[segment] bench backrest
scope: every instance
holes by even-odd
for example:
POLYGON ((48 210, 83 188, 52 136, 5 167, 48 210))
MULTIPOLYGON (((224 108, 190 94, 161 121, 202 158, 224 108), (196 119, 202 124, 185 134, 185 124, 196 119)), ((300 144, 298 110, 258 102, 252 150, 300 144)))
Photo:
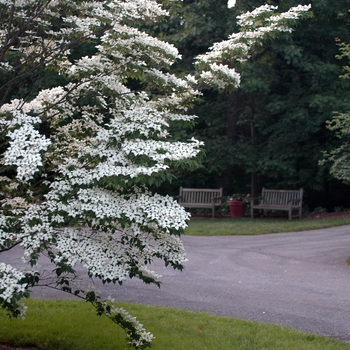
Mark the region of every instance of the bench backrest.
POLYGON ((180 198, 179 202, 188 203, 212 203, 214 199, 218 197, 222 197, 222 188, 218 189, 211 189, 189 188, 184 188, 180 187, 180 192, 179 194, 180 198))
POLYGON ((295 205, 302 205, 303 193, 303 189, 297 190, 285 190, 267 189, 263 188, 262 191, 263 203, 265 204, 284 205, 288 205, 291 200, 293 200, 292 204, 295 205))

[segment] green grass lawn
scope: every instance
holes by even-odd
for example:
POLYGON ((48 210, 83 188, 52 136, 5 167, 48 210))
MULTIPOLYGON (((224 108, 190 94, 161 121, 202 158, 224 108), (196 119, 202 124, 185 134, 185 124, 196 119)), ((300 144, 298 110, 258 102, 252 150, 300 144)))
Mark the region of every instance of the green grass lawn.
POLYGON ((299 231, 319 229, 350 224, 350 218, 337 218, 315 219, 296 219, 290 220, 283 218, 271 219, 273 218, 259 218, 255 219, 245 218, 200 218, 194 217, 190 220, 188 228, 184 231, 186 235, 203 236, 243 235, 256 235, 272 233, 295 232, 299 231))
MULTIPOLYGON (((280 350, 284 349, 293 350, 350 350, 350 344, 338 342, 330 339, 277 326, 247 321, 226 317, 219 317, 201 312, 193 312, 161 307, 155 307, 121 303, 121 305, 138 317, 148 331, 152 332, 156 337, 152 343, 152 350, 265 350, 280 350)), ((8 319, 2 309, 0 313, 0 342, 9 342, 15 345, 34 345, 41 349, 52 350, 116 350, 129 349, 122 330, 106 318, 96 316, 92 307, 83 301, 65 300, 29 300, 27 303, 29 307, 26 320, 8 319)))

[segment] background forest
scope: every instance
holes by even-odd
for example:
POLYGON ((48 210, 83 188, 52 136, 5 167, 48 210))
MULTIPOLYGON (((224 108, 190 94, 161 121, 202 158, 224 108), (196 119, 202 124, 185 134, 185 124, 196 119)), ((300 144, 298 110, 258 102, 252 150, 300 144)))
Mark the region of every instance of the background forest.
POLYGON ((166 193, 177 194, 179 186, 212 188, 223 187, 225 195, 240 192, 258 195, 262 188, 304 189, 306 208, 311 211, 320 206, 332 211, 337 207, 350 207, 350 187, 330 174, 331 162, 322 162, 325 153, 340 146, 342 141, 327 126, 327 122, 333 118, 335 111, 342 113, 350 110, 349 80, 340 78, 349 59, 339 56, 341 43, 350 42, 350 0, 327 0, 307 1, 285 0, 279 1, 237 0, 236 6, 228 9, 226 0, 184 0, 181 5, 169 2, 170 20, 153 28, 157 35, 173 43, 179 50, 184 59, 173 68, 177 74, 184 75, 195 72, 195 57, 207 51, 213 43, 226 39, 229 34, 238 31, 236 17, 265 3, 278 6, 279 13, 293 6, 311 4, 313 17, 299 22, 290 36, 266 42, 260 51, 241 66, 241 84, 238 90, 228 93, 220 93, 214 89, 200 87, 203 97, 190 112, 199 116, 195 126, 188 134, 205 142, 205 154, 200 168, 190 173, 179 172, 170 187, 162 188, 166 193))
MULTIPOLYGON (((204 85, 197 86, 203 95, 188 113, 199 116, 191 129, 184 130, 182 126, 170 132, 176 141, 192 137, 205 142, 204 150, 199 158, 201 165, 195 172, 179 169, 171 170, 175 177, 171 184, 163 183, 160 188, 155 186, 153 190, 165 194, 176 195, 180 186, 214 188, 223 187, 225 196, 234 193, 249 193, 253 196, 258 196, 262 188, 304 189, 305 210, 313 211, 318 206, 331 211, 338 207, 350 208, 350 181, 339 180, 332 175, 331 168, 334 162, 328 162, 324 155, 342 146, 347 137, 339 138, 337 133, 327 127, 327 122, 333 119, 336 112, 340 114, 350 111, 350 80, 340 78, 349 62, 349 57, 341 54, 341 44, 350 42, 350 0, 324 0, 310 1, 286 0, 274 1, 252 0, 237 0, 234 7, 228 8, 226 0, 185 0, 181 1, 159 0, 171 15, 162 22, 154 22, 154 26, 136 24, 143 30, 175 45, 183 57, 172 68, 172 73, 184 77, 190 73, 196 75, 196 57, 206 52, 216 42, 224 41, 231 33, 238 32, 237 16, 267 3, 278 6, 278 12, 283 12, 293 6, 311 4, 312 17, 298 21, 291 35, 279 37, 266 42, 247 62, 235 67, 241 75, 241 84, 236 91, 222 92, 204 85)), ((64 79, 52 71, 43 73, 35 71, 13 89, 2 91, 1 103, 7 102, 12 98, 20 98, 30 93, 62 84, 64 79)), ((94 45, 84 43, 72 49, 70 59, 74 60, 94 54, 94 45)), ((136 89, 140 83, 129 79, 128 85, 136 89)), ((339 155, 347 165, 347 153, 339 155)), ((4 85, 0 75, 0 86, 4 85)))

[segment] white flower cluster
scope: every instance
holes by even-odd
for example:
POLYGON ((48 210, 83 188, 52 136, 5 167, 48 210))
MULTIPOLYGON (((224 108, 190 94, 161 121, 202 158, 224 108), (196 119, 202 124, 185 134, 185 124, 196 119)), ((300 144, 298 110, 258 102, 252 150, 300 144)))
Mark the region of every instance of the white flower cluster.
POLYGON ((113 280, 124 281, 131 269, 136 263, 141 271, 154 279, 159 277, 144 265, 144 261, 152 260, 154 255, 161 256, 177 265, 186 261, 185 254, 182 243, 178 237, 171 236, 167 233, 171 229, 179 230, 187 227, 186 222, 189 218, 189 214, 175 201, 171 197, 141 192, 141 189, 134 189, 135 194, 130 194, 128 198, 124 198, 112 192, 97 188, 91 189, 79 190, 78 197, 67 204, 57 203, 57 212, 67 212, 66 216, 77 217, 83 220, 93 219, 91 226, 96 227, 95 231, 67 228, 63 231, 56 232, 55 236, 56 262, 61 262, 63 258, 72 267, 78 262, 82 263, 92 275, 97 276, 104 280, 113 280), (142 250, 135 247, 131 247, 122 243, 126 238, 127 242, 135 237, 142 241, 142 250), (97 232, 99 227, 108 229, 109 234, 97 232), (123 228, 119 222, 124 218, 125 223, 123 228), (122 232, 122 238, 118 238, 117 232, 122 232), (145 229, 150 232, 146 234, 145 229))
POLYGON ((137 339, 129 337, 129 341, 130 345, 136 348, 138 348, 142 346, 146 343, 150 343, 155 337, 151 333, 146 331, 146 330, 143 326, 136 318, 132 316, 122 308, 113 308, 113 313, 117 314, 121 314, 126 321, 133 323, 136 330, 136 332, 139 337, 139 339, 137 339))
POLYGON ((137 139, 132 141, 128 141, 124 143, 123 151, 127 154, 132 154, 136 156, 141 155, 147 155, 151 159, 155 161, 158 165, 154 167, 154 171, 158 167, 161 169, 165 167, 168 167, 164 164, 165 160, 170 160, 174 161, 188 158, 192 158, 196 156, 199 152, 198 147, 203 144, 194 139, 193 143, 177 142, 166 142, 162 141, 146 140, 137 139))
POLYGON ((145 16, 151 20, 159 20, 159 18, 167 14, 167 11, 162 8, 157 2, 150 0, 140 0, 126 1, 124 4, 119 1, 115 0, 110 2, 107 6, 114 11, 110 12, 113 14, 117 14, 120 16, 124 16, 128 18, 139 19, 144 19, 145 16))
POLYGON ((12 5, 13 1, 14 0, 0 0, 0 4, 7 5, 8 6, 12 5))
POLYGON ((46 113, 46 118, 56 114, 57 112, 53 107, 59 104, 61 108, 63 107, 66 93, 62 87, 56 87, 49 89, 41 90, 35 98, 29 102, 24 104, 20 109, 26 113, 33 113, 38 115, 46 113))
POLYGON ((14 243, 12 242, 17 242, 17 236, 16 234, 12 232, 12 226, 10 222, 11 220, 6 216, 2 214, 0 214, 0 252, 2 249, 6 249, 14 243))
POLYGON ((58 252, 55 259, 55 263, 60 263, 64 258, 67 265, 74 267, 77 262, 81 262, 91 275, 99 278, 104 281, 111 281, 116 280, 120 282, 126 279, 129 273, 128 263, 125 258, 125 253, 121 246, 116 245, 111 236, 91 237, 91 233, 87 231, 88 235, 82 230, 71 229, 67 228, 63 233, 58 233, 57 235, 55 248, 58 252))
POLYGON ((21 107, 25 105, 23 100, 14 99, 8 104, 3 104, 0 108, 0 113, 6 115, 6 111, 11 113, 11 118, 10 120, 4 119, 0 121, 7 127, 20 126, 21 126, 25 124, 40 124, 42 120, 38 117, 36 117, 21 111, 21 107))
POLYGON ((24 279, 25 275, 20 271, 19 271, 10 265, 0 262, 0 300, 2 299, 9 303, 10 303, 14 293, 21 293, 25 292, 26 284, 20 283, 20 281, 24 279))
MULTIPOLYGON (((186 90, 190 89, 190 86, 187 80, 180 79, 173 75, 168 73, 165 74, 159 70, 155 69, 151 69, 153 70, 148 70, 144 73, 148 73, 152 76, 152 80, 155 81, 159 79, 161 85, 165 86, 169 86, 174 89, 177 89, 181 87, 185 89, 186 90)), ((197 82, 190 76, 188 76, 189 80, 192 79, 192 82, 197 82)))
POLYGON ((158 194, 151 196, 146 194, 142 194, 135 202, 135 207, 141 208, 141 210, 146 217, 148 222, 156 222, 161 227, 166 229, 175 228, 176 230, 180 229, 184 229, 188 226, 186 222, 190 217, 188 213, 175 201, 171 197, 167 196, 162 196, 158 194))
POLYGON ((1 70, 6 71, 12 71, 13 69, 13 67, 7 62, 0 62, 0 72, 1 70))
POLYGON ((230 8, 234 7, 236 4, 236 0, 228 0, 227 7, 230 8))
POLYGON ((212 63, 211 66, 212 71, 202 72, 201 77, 208 85, 213 86, 220 90, 225 89, 227 80, 232 81, 235 88, 238 88, 240 84, 240 74, 236 72, 234 68, 230 68, 226 65, 212 63))
POLYGON ((4 165, 15 165, 17 168, 17 178, 23 181, 28 181, 32 179, 34 175, 38 170, 38 167, 43 165, 41 154, 42 151, 46 151, 51 142, 42 135, 30 124, 26 123, 13 131, 9 132, 7 136, 11 139, 10 146, 4 154, 4 165))
POLYGON ((144 51, 148 49, 152 51, 152 55, 149 56, 150 64, 155 65, 171 65, 176 59, 181 58, 177 49, 173 45, 160 40, 136 29, 128 26, 117 23, 115 23, 112 31, 105 34, 101 39, 103 43, 108 43, 108 46, 101 45, 97 48, 106 55, 110 55, 120 60, 120 52, 128 52, 132 59, 124 61, 124 67, 128 67, 128 62, 133 63, 133 67, 137 63, 145 67, 144 58, 144 51))
POLYGON ((29 207, 29 205, 27 201, 22 197, 15 197, 13 198, 5 198, 5 199, 0 201, 0 204, 1 202, 3 206, 8 206, 12 208, 20 208, 25 209, 29 207))
POLYGON ((251 51, 256 47, 260 45, 273 34, 284 32, 292 32, 292 27, 298 19, 303 17, 311 7, 311 5, 300 5, 290 8, 287 12, 276 14, 277 6, 267 5, 263 5, 250 12, 246 12, 238 17, 238 24, 241 28, 240 32, 231 34, 227 40, 216 43, 211 47, 209 52, 198 56, 196 64, 201 72, 200 74, 203 81, 210 86, 216 87, 221 90, 226 89, 236 90, 240 83, 240 75, 233 68, 229 68, 227 64, 221 64, 221 62, 229 62, 233 64, 246 61, 250 58, 251 51))
POLYGON ((238 21, 237 22, 238 25, 242 27, 251 26, 255 23, 256 19, 261 17, 265 18, 270 15, 268 14, 271 12, 278 9, 278 6, 274 6, 265 4, 257 8, 250 12, 249 11, 239 16, 237 16, 238 21))
POLYGON ((103 306, 109 306, 110 308, 109 317, 113 317, 115 315, 121 315, 124 321, 128 322, 132 324, 137 335, 138 335, 138 339, 133 338, 129 336, 129 341, 130 345, 136 348, 142 347, 146 343, 150 343, 155 337, 151 333, 147 332, 143 326, 135 317, 130 315, 126 310, 120 307, 115 306, 110 303, 114 303, 114 299, 110 298, 109 297, 109 301, 105 302, 103 306))

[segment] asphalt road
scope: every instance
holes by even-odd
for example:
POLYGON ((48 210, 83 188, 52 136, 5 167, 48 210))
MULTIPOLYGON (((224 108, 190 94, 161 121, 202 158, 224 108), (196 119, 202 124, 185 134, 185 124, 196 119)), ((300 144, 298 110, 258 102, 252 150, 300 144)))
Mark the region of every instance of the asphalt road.
MULTIPOLYGON (((185 265, 185 270, 181 272, 166 268, 159 262, 151 268, 163 275, 161 288, 144 284, 137 280, 126 281, 122 286, 116 285, 101 286, 100 290, 104 296, 112 295, 116 300, 175 307, 191 310, 197 310, 244 319, 277 324, 309 332, 328 336, 345 341, 350 341, 350 269, 345 262, 350 255, 350 225, 327 229, 294 233, 286 233, 255 236, 211 237, 183 237, 189 261, 185 265)), ((65 295, 55 293, 50 290, 35 290, 34 296, 50 298, 64 298, 65 295)), ((14 264, 18 259, 17 253, 9 252, 1 255, 0 260, 14 264)))

